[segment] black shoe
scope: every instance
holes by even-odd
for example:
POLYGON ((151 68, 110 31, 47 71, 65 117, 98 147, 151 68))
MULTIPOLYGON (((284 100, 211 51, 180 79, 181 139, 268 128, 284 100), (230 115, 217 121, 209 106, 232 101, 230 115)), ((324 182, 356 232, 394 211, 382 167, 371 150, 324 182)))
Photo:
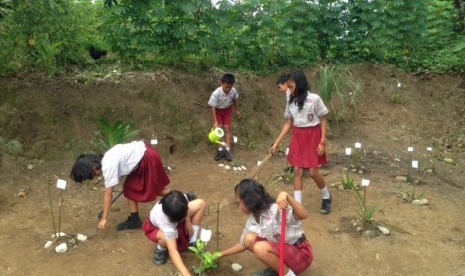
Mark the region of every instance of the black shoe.
POLYGON ((124 222, 121 223, 117 225, 116 230, 120 231, 123 230, 140 229, 141 229, 142 225, 142 221, 140 219, 136 220, 132 220, 129 216, 128 219, 124 222))
POLYGON ((196 192, 193 191, 186 194, 186 195, 188 199, 189 202, 197 199, 198 197, 196 193, 196 192))
POLYGON ((225 157, 227 161, 232 161, 232 155, 230 151, 229 150, 225 150, 225 157))
POLYGON ((320 210, 320 214, 326 215, 330 213, 331 206, 332 200, 331 194, 329 199, 323 199, 322 201, 322 205, 320 210))
POLYGON ((157 247, 155 250, 155 255, 153 259, 153 263, 156 265, 162 265, 166 263, 168 255, 168 250, 159 250, 157 247))
POLYGON ((252 273, 252 276, 277 276, 280 274, 278 273, 272 269, 270 268, 266 268, 265 270, 257 272, 252 273))
POLYGON ((218 149, 217 154, 215 158, 214 157, 215 161, 219 161, 225 157, 224 151, 226 150, 219 150, 218 149))

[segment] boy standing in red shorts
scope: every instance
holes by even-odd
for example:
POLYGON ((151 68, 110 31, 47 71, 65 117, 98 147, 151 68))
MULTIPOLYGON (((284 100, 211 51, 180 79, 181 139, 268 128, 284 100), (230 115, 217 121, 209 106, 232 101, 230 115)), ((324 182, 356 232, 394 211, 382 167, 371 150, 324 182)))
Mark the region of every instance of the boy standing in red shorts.
POLYGON ((218 161, 225 158, 229 161, 232 161, 231 146, 231 116, 233 107, 239 119, 241 115, 238 106, 238 101, 239 96, 237 91, 233 86, 235 82, 235 77, 231 74, 225 74, 221 79, 221 86, 216 89, 211 95, 208 104, 211 108, 214 121, 214 127, 221 127, 225 133, 225 150, 223 146, 219 147, 215 160, 218 161))

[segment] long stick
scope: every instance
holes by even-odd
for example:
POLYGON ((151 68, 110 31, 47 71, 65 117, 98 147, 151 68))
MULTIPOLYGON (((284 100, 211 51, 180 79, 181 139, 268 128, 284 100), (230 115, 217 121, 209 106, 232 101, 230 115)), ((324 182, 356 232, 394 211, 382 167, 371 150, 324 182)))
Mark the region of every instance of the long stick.
POLYGON ((284 274, 284 249, 285 245, 286 227, 287 213, 286 209, 282 209, 282 213, 281 220, 282 218, 281 225, 281 230, 280 245, 279 264, 279 276, 283 276, 284 274))
POLYGON ((249 178, 253 179, 257 179, 257 176, 259 172, 260 172, 264 165, 272 156, 272 155, 270 152, 261 162, 260 164, 251 171, 250 176, 249 178))
MULTIPOLYGON (((124 191, 122 191, 112 200, 111 204, 112 204, 122 195, 124 191)), ((101 219, 101 218, 103 214, 103 210, 101 211, 100 212, 97 217, 99 218, 97 219, 101 219)))
POLYGON ((58 229, 58 237, 56 238, 61 237, 61 219, 62 207, 61 209, 62 203, 62 195, 63 191, 64 190, 60 189, 59 207, 58 229))
POLYGON ((50 186, 51 185, 47 184, 48 188, 49 200, 50 207, 51 209, 51 213, 53 225, 54 234, 56 235, 57 233, 55 222, 53 208, 51 196, 51 191, 50 186))

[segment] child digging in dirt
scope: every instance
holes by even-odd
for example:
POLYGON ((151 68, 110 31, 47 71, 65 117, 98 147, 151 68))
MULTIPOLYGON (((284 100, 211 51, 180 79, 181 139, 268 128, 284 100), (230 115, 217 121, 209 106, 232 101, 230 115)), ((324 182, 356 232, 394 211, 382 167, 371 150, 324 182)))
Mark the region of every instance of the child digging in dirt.
POLYGON ((253 273, 252 276, 271 276, 278 275, 279 265, 281 222, 281 210, 285 209, 287 213, 285 237, 284 260, 284 276, 291 276, 303 273, 310 266, 313 259, 312 249, 310 243, 306 238, 303 232, 302 225, 302 221, 308 217, 308 213, 303 206, 286 192, 280 192, 276 200, 269 195, 261 184, 251 179, 243 179, 234 189, 236 200, 238 201, 241 212, 249 216, 242 234, 239 243, 221 252, 221 258, 239 253, 248 250, 253 253, 255 257, 268 266, 268 268, 262 271, 253 273))
POLYGON ((167 260, 168 254, 179 272, 184 276, 191 275, 184 263, 179 252, 185 251, 188 247, 196 242, 198 235, 201 221, 205 212, 205 202, 200 199, 196 199, 189 201, 187 196, 178 191, 172 191, 157 202, 150 212, 150 216, 145 222, 143 226, 144 232, 148 239, 156 243, 155 254, 153 261, 155 265, 163 265, 167 260))
POLYGON ((159 154, 153 147, 141 141, 134 141, 130 143, 115 145, 103 155, 90 154, 80 155, 75 162, 70 175, 73 180, 79 183, 92 178, 103 175, 105 188, 104 197, 103 212, 98 225, 98 229, 105 229, 111 205, 114 187, 118 184, 121 177, 127 176, 123 186, 124 196, 127 198, 130 215, 126 221, 117 225, 116 230, 141 229, 142 223, 138 211, 138 202, 145 202, 154 201, 158 195, 166 195, 170 191, 166 187, 170 182, 163 165, 159 154))
POLYGON ((232 161, 231 146, 231 120, 232 108, 233 106, 239 119, 241 116, 238 105, 238 93, 233 86, 235 82, 235 77, 231 74, 225 74, 221 79, 221 86, 216 89, 211 95, 208 104, 211 108, 214 121, 214 128, 218 127, 222 128, 225 133, 226 138, 225 141, 225 150, 223 146, 219 147, 216 155, 215 160, 218 161, 224 158, 229 161, 232 161))
POLYGON ((292 128, 292 133, 288 158, 288 162, 294 166, 294 197, 298 202, 302 203, 303 173, 305 168, 310 168, 310 175, 320 190, 322 197, 322 205, 320 209, 320 214, 330 214, 332 199, 323 177, 319 173, 318 168, 322 165, 327 165, 326 151, 327 115, 329 111, 324 104, 321 98, 316 94, 310 92, 311 87, 303 71, 296 71, 289 74, 287 84, 291 94, 285 110, 284 117, 287 119, 278 137, 271 148, 271 153, 275 154, 281 141, 283 140, 288 131, 292 128))

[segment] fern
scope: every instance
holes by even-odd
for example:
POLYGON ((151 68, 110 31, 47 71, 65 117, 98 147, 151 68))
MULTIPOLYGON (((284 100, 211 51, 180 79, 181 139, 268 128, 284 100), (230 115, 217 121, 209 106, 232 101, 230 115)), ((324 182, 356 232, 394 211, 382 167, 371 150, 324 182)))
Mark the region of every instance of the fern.
POLYGON ((132 130, 130 125, 119 120, 112 125, 106 120, 103 118, 99 118, 98 123, 99 127, 102 138, 98 140, 98 145, 102 150, 106 151, 117 144, 121 143, 126 142, 135 137, 139 134, 139 130, 132 130))

